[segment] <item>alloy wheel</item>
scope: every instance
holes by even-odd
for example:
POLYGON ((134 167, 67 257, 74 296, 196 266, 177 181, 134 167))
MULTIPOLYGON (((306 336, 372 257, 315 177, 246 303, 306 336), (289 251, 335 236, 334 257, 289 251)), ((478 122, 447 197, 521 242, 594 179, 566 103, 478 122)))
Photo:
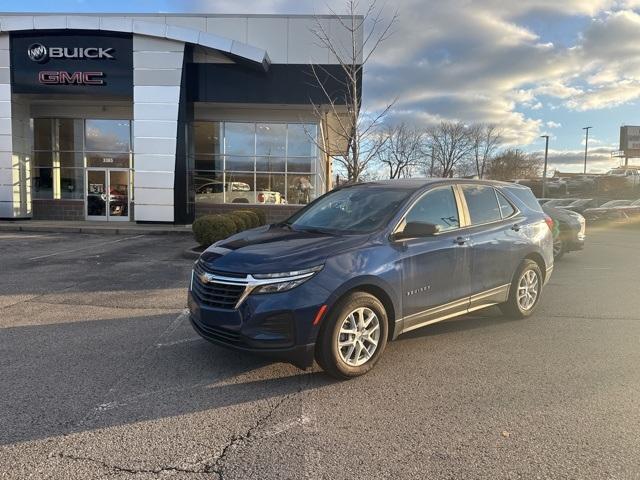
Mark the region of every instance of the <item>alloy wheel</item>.
POLYGON ((361 307, 354 310, 345 317, 341 324, 339 333, 337 337, 337 345, 339 354, 342 361, 348 365, 353 367, 357 367, 362 365, 371 359, 376 351, 380 340, 380 322, 375 312, 369 308, 365 307, 361 307))
POLYGON ((522 275, 518 284, 517 300, 518 304, 522 311, 528 311, 533 308, 538 298, 540 281, 536 272, 531 269, 527 269, 522 275))

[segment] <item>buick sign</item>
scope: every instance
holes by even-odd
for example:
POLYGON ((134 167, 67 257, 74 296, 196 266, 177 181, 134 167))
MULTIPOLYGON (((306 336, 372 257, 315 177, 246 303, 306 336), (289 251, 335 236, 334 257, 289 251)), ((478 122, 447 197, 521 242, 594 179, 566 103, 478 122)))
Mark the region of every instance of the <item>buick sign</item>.
POLYGON ((30 60, 39 63, 43 63, 50 59, 56 58, 77 59, 114 59, 114 49, 110 47, 109 48, 97 47, 76 48, 54 47, 47 47, 39 43, 34 43, 28 47, 28 56, 30 60))
POLYGON ((35 62, 39 63, 43 63, 48 60, 48 53, 47 48, 43 45, 39 43, 34 43, 29 46, 27 52, 29 59, 35 62))

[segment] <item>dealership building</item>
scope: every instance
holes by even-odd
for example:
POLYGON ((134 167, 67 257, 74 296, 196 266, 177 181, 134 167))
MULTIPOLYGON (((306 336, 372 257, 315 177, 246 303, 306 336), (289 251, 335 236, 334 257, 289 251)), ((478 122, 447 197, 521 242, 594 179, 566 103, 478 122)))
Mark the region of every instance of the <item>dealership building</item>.
POLYGON ((265 209, 271 219, 282 218, 331 188, 331 155, 340 150, 340 141, 332 133, 341 120, 345 72, 330 49, 321 45, 313 31, 319 26, 339 48, 350 48, 351 36, 336 16, 220 15, 0 14, 0 219, 26 219, 190 223, 197 215, 247 207, 265 209), (339 107, 329 109, 328 94, 339 107))

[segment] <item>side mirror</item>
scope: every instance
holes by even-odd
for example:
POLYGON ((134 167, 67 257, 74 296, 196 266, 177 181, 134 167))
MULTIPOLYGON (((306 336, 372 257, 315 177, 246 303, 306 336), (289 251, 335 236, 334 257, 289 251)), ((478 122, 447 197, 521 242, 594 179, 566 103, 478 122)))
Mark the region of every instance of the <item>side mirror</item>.
POLYGON ((429 223, 417 222, 408 222, 402 232, 395 233, 394 239, 399 240, 413 238, 427 237, 432 236, 440 232, 440 227, 437 225, 429 223))

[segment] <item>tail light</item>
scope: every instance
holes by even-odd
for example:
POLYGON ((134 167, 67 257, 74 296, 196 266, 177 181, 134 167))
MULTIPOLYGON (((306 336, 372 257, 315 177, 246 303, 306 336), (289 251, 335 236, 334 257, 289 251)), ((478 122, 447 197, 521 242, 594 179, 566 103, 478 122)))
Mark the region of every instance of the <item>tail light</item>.
POLYGON ((545 216, 545 221, 551 232, 552 231, 553 233, 554 226, 554 222, 552 218, 550 216, 546 215, 545 216))
POLYGON ((257 198, 258 203, 264 203, 265 201, 265 195, 262 193, 258 193, 257 198))

